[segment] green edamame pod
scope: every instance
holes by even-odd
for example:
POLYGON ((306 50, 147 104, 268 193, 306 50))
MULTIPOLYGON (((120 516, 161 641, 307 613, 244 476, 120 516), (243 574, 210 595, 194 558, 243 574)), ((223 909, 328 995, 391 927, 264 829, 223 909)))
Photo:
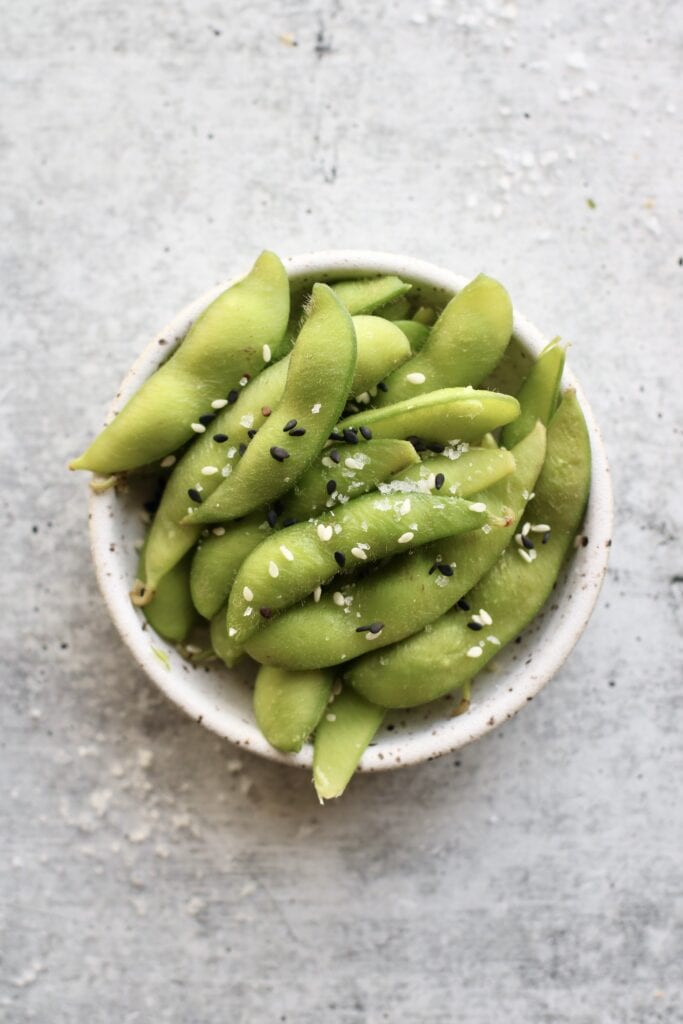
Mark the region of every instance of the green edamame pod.
POLYGON ((243 655, 244 651, 240 645, 235 643, 226 630, 226 622, 227 606, 225 606, 212 618, 210 626, 210 634, 211 644, 214 652, 224 663, 228 668, 232 668, 243 655))
MULTIPOLYGON (((472 530, 486 522, 486 514, 460 499, 419 493, 388 495, 367 494, 322 515, 313 521, 294 525, 267 538, 247 558, 238 572, 228 603, 228 624, 236 641, 242 643, 277 611, 290 606, 311 593, 342 570, 349 571, 398 551, 406 551, 434 540, 472 530)), ((381 623, 365 623, 358 621, 355 629, 367 629, 371 637, 378 637, 383 627, 381 623)))
POLYGON ((198 430, 205 431, 204 417, 214 414, 216 403, 224 403, 228 392, 245 376, 254 376, 280 351, 289 315, 289 283, 285 269, 275 253, 263 252, 248 275, 219 296, 197 319, 172 357, 144 382, 117 416, 108 424, 83 455, 73 461, 69 467, 108 474, 129 470, 166 456, 175 451, 198 430))
POLYGON ((370 409, 344 419, 335 429, 341 437, 344 428, 369 428, 375 437, 409 438, 416 437, 425 441, 447 444, 452 439, 469 442, 476 441, 486 433, 515 419, 519 413, 519 405, 516 399, 510 396, 482 390, 460 387, 439 390, 377 409, 370 409))
MULTIPOLYGON (((327 591, 317 604, 311 600, 289 610, 247 641, 248 654, 260 662, 281 664, 289 668, 310 668, 343 663, 364 654, 376 658, 382 655, 368 655, 367 637, 355 631, 356 615, 363 622, 383 622, 384 627, 371 646, 381 648, 411 635, 437 619, 467 593, 498 559, 511 538, 542 466, 545 454, 545 429, 540 423, 529 436, 514 449, 515 470, 478 496, 488 513, 489 521, 483 528, 459 537, 448 537, 393 560, 366 577, 340 587, 336 599, 327 591)), ((473 481, 486 479, 484 472, 470 473, 464 460, 478 454, 481 464, 502 453, 494 451, 472 452, 453 463, 444 490, 458 482, 457 475, 462 465, 459 493, 474 497, 469 490, 473 481)), ((429 460, 423 464, 425 468, 446 460, 429 460)))
POLYGON ((413 354, 415 354, 423 349, 429 337, 430 327, 416 320, 398 320, 393 322, 406 336, 409 342, 413 354))
MULTIPOLYGON (((183 559, 167 574, 154 595, 154 599, 144 607, 144 614, 148 622, 159 635, 170 642, 180 643, 184 641, 197 621, 197 616, 191 597, 189 581, 191 561, 191 553, 183 559)), ((141 557, 141 569, 144 558, 144 553, 141 557)))
MULTIPOLYGON (((234 469, 255 432, 264 424, 283 397, 291 356, 287 356, 268 368, 244 387, 231 392, 229 405, 222 410, 206 432, 199 436, 174 469, 151 527, 147 547, 147 592, 136 600, 141 603, 149 598, 165 573, 196 543, 201 531, 199 526, 189 525, 179 526, 180 521, 200 504, 195 499, 197 495, 205 501, 234 469)), ((387 372, 409 356, 410 351, 403 335, 394 325, 377 317, 360 316, 353 319, 357 340, 357 361, 348 397, 365 392, 379 382, 387 372)))
POLYGON ((415 313, 412 319, 416 322, 424 325, 430 327, 434 324, 437 318, 436 312, 432 307, 426 306, 421 306, 415 313))
POLYGON ((311 311, 292 352, 284 394, 279 404, 251 442, 232 474, 223 481, 210 498, 183 521, 202 524, 236 519, 284 494, 309 466, 325 441, 343 409, 356 365, 356 336, 351 318, 329 287, 317 283, 313 288, 311 311))
POLYGON ((316 730, 314 742, 313 778, 317 795, 321 801, 341 796, 357 767, 363 753, 374 737, 382 722, 385 713, 384 709, 365 700, 350 688, 345 688, 328 708, 316 730))
POLYGON ((380 277, 336 282, 332 288, 339 300, 352 315, 373 313, 374 311, 405 294, 411 289, 411 285, 392 275, 380 277))
POLYGON ((510 449, 527 434, 537 419, 548 425, 557 406, 560 392, 560 385, 565 359, 565 351, 558 343, 560 339, 554 339, 544 349, 534 363, 518 394, 521 410, 520 416, 512 423, 506 425, 501 434, 501 444, 510 449))
POLYGON ((410 311, 410 302, 404 295, 376 310, 377 315, 390 321, 394 321, 407 318, 410 311))
POLYGON ((423 349, 385 380, 387 390, 378 395, 376 404, 381 407, 398 402, 417 394, 432 392, 437 387, 477 386, 490 373, 503 355, 512 334, 512 307, 506 290, 496 281, 482 274, 471 282, 448 303, 430 332, 429 338, 423 349))
POLYGON ((217 533, 211 533, 200 541, 193 555, 190 577, 190 588, 194 606, 204 618, 211 619, 227 600, 232 584, 243 561, 262 541, 270 529, 263 513, 257 512, 233 524, 228 524, 227 528, 217 527, 217 533))
POLYGON ((328 670, 318 670, 307 672, 291 672, 274 666, 260 667, 256 679, 253 700, 254 711, 257 723, 266 740, 275 748, 284 752, 298 752, 317 726, 327 706, 332 689, 333 673, 328 670))
POLYGON ((550 424, 546 459, 524 518, 531 525, 525 536, 529 548, 522 543, 521 533, 466 598, 470 611, 452 610, 432 625, 430 632, 424 631, 382 652, 382 659, 363 658, 350 667, 349 678, 354 688, 368 699, 393 707, 408 707, 431 701, 465 684, 507 643, 514 639, 539 612, 552 590, 582 519, 590 484, 590 444, 583 415, 573 392, 567 392, 550 424), (473 632, 467 625, 473 622, 484 627, 473 632))

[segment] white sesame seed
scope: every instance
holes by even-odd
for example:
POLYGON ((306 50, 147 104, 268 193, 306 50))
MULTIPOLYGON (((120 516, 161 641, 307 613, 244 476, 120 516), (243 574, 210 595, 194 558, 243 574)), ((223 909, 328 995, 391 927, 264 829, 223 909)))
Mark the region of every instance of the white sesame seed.
POLYGON ((485 512, 487 508, 486 503, 482 502, 474 502, 469 505, 469 509, 474 512, 485 512))
POLYGON ((351 549, 351 554, 355 557, 360 560, 367 560, 367 555, 364 549, 360 546, 356 546, 351 549))
POLYGON ((471 617, 471 621, 477 624, 482 625, 483 625, 483 623, 481 617, 477 614, 473 614, 471 617))
POLYGON ((313 592, 313 599, 316 604, 321 600, 322 590, 321 586, 317 586, 313 592))
POLYGON ((320 523, 317 527, 317 534, 320 540, 325 542, 330 540, 333 535, 333 528, 331 525, 327 525, 320 523))
POLYGON ((177 460, 175 455, 169 455, 162 459, 160 463, 161 468, 168 468, 174 465, 177 460))
POLYGON ((339 535, 342 531, 342 527, 339 523, 335 523, 333 529, 333 531, 335 535, 339 535))
MULTIPOLYGON (((188 507, 187 510, 187 514, 190 515, 194 514, 195 509, 193 508, 195 507, 188 507)), ((149 518, 145 520, 143 517, 143 522, 149 522, 150 520, 149 518)), ((149 517, 149 513, 145 513, 148 515, 149 517)))
POLYGON ((311 413, 315 415, 316 415, 320 412, 321 408, 321 403, 315 403, 311 408, 311 413))
POLYGON ((526 562, 530 564, 534 559, 530 556, 535 555, 535 551, 531 552, 526 550, 522 547, 518 547, 517 552, 526 562))
POLYGON ((370 404, 370 394, 366 391, 356 396, 356 401, 362 404, 370 404))
POLYGON ((228 630, 228 634, 231 638, 235 636, 237 632, 237 631, 234 627, 230 627, 228 630))
POLYGON ((196 422, 191 424, 191 429, 195 432, 199 434, 206 432, 206 426, 200 423, 196 422))
POLYGON ((201 471, 202 475, 206 476, 210 476, 214 475, 219 472, 218 467, 212 466, 207 465, 207 466, 202 467, 201 471))
POLYGON ((289 561, 294 561, 294 556, 290 550, 284 544, 280 546, 280 551, 284 558, 289 561))
POLYGON ((521 533, 522 537, 523 537, 527 536, 530 530, 530 524, 527 520, 527 522, 525 522, 522 528, 521 533))
POLYGON ((360 461, 351 457, 347 457, 344 461, 345 466, 350 469, 355 470, 359 470, 363 468, 363 462, 360 461))
POLYGON ((466 651, 466 656, 470 658, 476 658, 481 657, 482 651, 481 647, 477 646, 473 646, 466 651))
POLYGON ((323 456, 321 460, 322 465, 327 468, 334 468, 335 464, 332 459, 327 456, 323 456))
POLYGON ((374 633, 369 630, 365 632, 365 636, 367 640, 373 640, 378 638, 383 630, 379 630, 378 632, 374 633))
POLYGON ((496 636, 492 635, 487 635, 486 640, 487 638, 487 641, 497 646, 500 646, 501 642, 496 636))
POLYGON ((221 471, 221 475, 225 478, 229 477, 232 472, 233 467, 228 462, 221 471))
POLYGON ((546 533, 551 531, 550 525, 541 523, 531 526, 531 532, 538 533, 546 533))
POLYGON ((415 385, 419 385, 425 383, 426 378, 424 374, 420 372, 412 372, 407 374, 405 378, 407 382, 415 385))
POLYGON ((226 527, 218 526, 212 529, 213 535, 218 537, 223 536, 226 532, 226 527))
POLYGON ((195 489, 200 493, 203 491, 203 487, 200 483, 196 483, 195 485, 195 489))
POLYGON ((398 539, 398 544, 406 544, 413 540, 415 534, 411 531, 407 531, 401 535, 398 539))
POLYGON ((211 408, 218 410, 224 408, 228 404, 227 399, 222 398, 216 399, 211 402, 211 408))
POLYGON ((234 458, 237 453, 237 448, 232 446, 227 449, 226 455, 226 459, 231 460, 234 458))
POLYGON ((269 563, 268 571, 270 576, 273 578, 277 578, 279 575, 279 569, 276 563, 272 559, 269 563))
POLYGON ((479 609, 479 616, 482 623, 484 625, 490 626, 493 622, 493 620, 489 613, 484 609, 479 609))
POLYGON ((522 537, 521 533, 517 533, 514 538, 516 543, 520 547, 522 547, 522 537))
POLYGON ((248 603, 252 601, 254 596, 252 591, 249 587, 245 585, 242 592, 244 598, 248 603))
POLYGON ((241 387, 245 387, 248 383, 249 382, 249 378, 245 376, 244 376, 240 379, 239 384, 241 387))
POLYGON ((253 607, 249 606, 245 610, 243 614, 244 618, 250 616, 253 612, 253 607))
POLYGON ((262 354, 264 362, 269 363, 272 357, 271 349, 268 344, 264 344, 262 350, 262 354))
POLYGON ((332 713, 327 713, 325 717, 327 721, 331 722, 335 722, 336 720, 336 714, 332 713))
POLYGON ((345 605, 344 597, 342 593, 338 591, 333 593, 332 599, 335 605, 342 607, 345 605))

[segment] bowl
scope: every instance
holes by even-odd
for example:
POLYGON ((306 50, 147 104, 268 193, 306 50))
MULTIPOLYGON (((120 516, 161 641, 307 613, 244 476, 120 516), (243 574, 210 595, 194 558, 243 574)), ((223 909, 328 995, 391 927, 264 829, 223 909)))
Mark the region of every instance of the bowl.
MULTIPOLYGON (((457 700, 447 697, 416 709, 390 713, 372 745, 364 752, 359 769, 372 772, 430 760, 468 744, 507 720, 527 704, 556 673, 580 637, 594 608, 607 566, 612 527, 612 497, 609 468, 601 435, 585 396, 569 369, 565 371, 562 384, 575 388, 587 422, 592 450, 591 494, 582 532, 583 540, 561 576, 549 602, 523 635, 520 643, 507 646, 496 659, 497 672, 483 671, 474 683, 469 711, 458 715, 457 700)), ((258 730, 252 710, 250 682, 255 672, 253 663, 230 671, 221 664, 195 665, 187 662, 173 646, 158 637, 130 601, 129 592, 136 573, 139 543, 144 531, 139 498, 111 490, 98 494, 91 492, 89 510, 91 546, 98 582, 115 625, 139 666, 173 702, 199 723, 238 746, 278 762, 305 767, 312 766, 312 746, 308 744, 296 755, 285 755, 272 748, 258 730)), ((294 295, 305 291, 315 280, 332 281, 368 274, 395 274, 412 283, 425 303, 444 303, 467 283, 467 279, 431 264, 409 257, 366 251, 322 251, 284 259, 294 295)), ((178 313, 149 343, 127 374, 108 412, 110 420, 140 385, 170 354, 199 312, 233 281, 227 281, 207 292, 178 313)), ((548 339, 515 310, 513 338, 504 376, 497 375, 494 385, 514 393, 529 361, 540 353, 548 339)))

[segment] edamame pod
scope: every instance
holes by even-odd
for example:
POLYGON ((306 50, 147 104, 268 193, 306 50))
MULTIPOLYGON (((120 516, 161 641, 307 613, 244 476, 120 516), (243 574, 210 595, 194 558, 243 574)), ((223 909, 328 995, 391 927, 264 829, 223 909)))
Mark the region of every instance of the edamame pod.
POLYGON ((560 393, 560 385, 565 359, 565 351, 559 344, 557 337, 545 347, 533 365, 517 396, 520 403, 521 411, 520 416, 504 428, 501 434, 501 443, 509 449, 519 442, 529 431, 538 419, 548 425, 557 406, 560 393))
POLYGON ((197 621, 197 614, 192 601, 189 582, 191 561, 191 554, 178 562, 165 577, 155 594, 153 601, 144 607, 145 617, 154 630, 162 637, 171 642, 180 643, 184 641, 197 621))
POLYGON ((228 668, 232 668, 242 656, 244 652, 242 647, 234 642, 227 632, 225 625, 227 606, 225 606, 212 618, 210 626, 210 634, 211 644, 214 652, 224 663, 228 668))
POLYGON ((289 314, 289 281, 283 265, 275 254, 264 251, 246 277, 221 294, 196 320, 171 358, 146 380, 116 417, 104 429, 82 456, 72 461, 70 468, 109 474, 129 470, 166 456, 176 450, 197 431, 206 431, 206 419, 215 417, 216 403, 225 403, 227 394, 242 378, 256 375, 272 358, 276 358, 283 340, 289 314))
MULTIPOLYGON (((238 572, 228 603, 228 627, 236 641, 242 643, 277 611, 290 606, 329 580, 341 570, 348 571, 396 552, 420 546, 433 540, 472 530, 486 522, 486 515, 461 499, 421 493, 392 495, 365 495, 318 517, 315 521, 297 524, 269 537, 248 556, 238 572)), ((383 623, 366 623, 359 621, 354 628, 366 631, 370 639, 379 637, 383 623)))
MULTIPOLYGON (((366 638, 355 631, 356 615, 363 622, 382 622, 384 627, 372 647, 383 647, 409 636, 437 619, 465 595, 498 559, 511 538, 542 466, 545 454, 545 428, 539 423, 529 436, 514 449, 515 471, 478 496, 490 517, 485 527, 459 537, 448 537, 408 554, 397 557, 374 573, 339 588, 337 599, 327 591, 317 604, 311 600, 288 611, 247 641, 247 652, 259 662, 280 664, 290 668, 310 668, 343 663, 367 652, 366 638)), ((468 494, 467 472, 462 475, 459 493, 468 494)), ((454 480, 462 462, 458 461, 452 465, 450 480, 454 480)), ((480 459, 498 456, 498 451, 479 452, 480 459)), ((429 467, 434 460, 429 460, 422 465, 429 467)))
MULTIPOLYGON (((206 432, 200 435, 173 470, 150 530, 146 552, 147 591, 136 599, 137 604, 149 598, 165 573, 195 544, 201 533, 200 526, 179 525, 181 520, 199 505, 196 496, 205 501, 233 471, 253 436, 266 421, 283 397, 291 357, 289 355, 268 367, 245 387, 231 391, 228 405, 222 410, 206 432)), ((386 373, 410 355, 410 349, 402 333, 392 324, 377 317, 360 316, 353 319, 357 340, 357 360, 349 393, 350 397, 365 392, 379 382, 386 373)))
POLYGON ((366 748, 370 744, 381 724, 385 713, 384 709, 365 700, 351 689, 347 687, 339 694, 323 716, 316 730, 314 741, 313 780, 318 797, 321 801, 341 796, 349 782, 366 748))
POLYGON ((373 313, 374 311, 405 294, 411 289, 411 285, 392 275, 380 277, 336 282, 332 288, 339 300, 352 315, 373 313))
POLYGON ((344 429, 360 430, 362 426, 376 437, 408 438, 445 444, 454 439, 469 442, 476 441, 486 433, 515 419, 519 413, 519 404, 514 397, 489 391, 460 387, 437 390, 381 408, 367 410, 342 420, 334 432, 342 436, 344 429))
POLYGON ((398 298, 376 310, 377 315, 391 321, 408 318, 410 310, 410 302, 404 295, 398 298))
MULTIPOLYGON (((321 510, 371 490, 397 472, 420 461, 410 442, 391 440, 368 441, 354 458, 347 456, 336 464, 328 453, 306 471, 289 494, 284 497, 280 522, 306 519, 321 510)), ((238 569, 247 556, 270 532, 272 527, 262 510, 240 520, 215 529, 199 545, 193 559, 191 574, 191 590, 196 609, 209 619, 228 598, 238 569)), ((272 525, 277 525, 278 518, 271 509, 272 525)))
POLYGON ((253 700, 254 711, 257 723, 267 741, 275 748, 284 752, 297 752, 314 731, 327 707, 333 684, 333 673, 328 670, 318 670, 307 672, 291 672, 277 667, 265 666, 260 668, 256 678, 253 700))
POLYGON ((209 499, 183 520, 194 525, 236 519, 277 498, 289 490, 311 463, 337 420, 344 406, 356 365, 356 337, 352 319, 327 285, 317 284, 313 288, 310 313, 295 344, 291 358, 283 397, 252 441, 231 475, 224 480, 209 499))
POLYGON ((423 349, 429 337, 430 327, 416 320, 398 320, 393 322, 406 336, 409 342, 413 354, 415 354, 423 349))
POLYGON ((377 396, 376 403, 379 407, 398 402, 417 394, 432 392, 437 387, 477 386, 490 373, 503 355, 512 334, 512 307, 507 291, 496 281, 481 273, 448 303, 430 332, 429 338, 423 349, 386 379, 386 390, 377 396))
POLYGON ((514 639, 539 612, 552 590, 579 527, 587 501, 590 482, 590 444, 584 419, 574 392, 567 392, 550 424, 546 459, 535 488, 535 496, 526 510, 524 530, 467 597, 468 610, 452 610, 426 630, 382 652, 381 659, 376 656, 361 659, 349 668, 348 677, 356 690, 370 700, 392 707, 409 707, 431 701, 465 684, 507 643, 514 639))

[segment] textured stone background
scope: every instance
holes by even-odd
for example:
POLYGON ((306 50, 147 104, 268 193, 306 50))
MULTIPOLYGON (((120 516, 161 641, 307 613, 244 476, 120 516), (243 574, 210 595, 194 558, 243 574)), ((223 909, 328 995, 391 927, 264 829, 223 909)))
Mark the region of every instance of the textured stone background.
POLYGON ((352 1024, 403 1021, 531 1024, 647 1024, 683 1020, 681 753, 681 404, 679 339, 683 246, 680 230, 680 5, 662 2, 584 3, 416 2, 269 2, 66 0, 59 4, 4 1, 2 19, 2 342, 3 702, 0 855, 0 1019, 12 1022, 279 1022, 352 1024), (504 279, 518 307, 543 328, 574 342, 571 359, 604 426, 616 478, 618 519, 610 576, 589 629, 563 672, 521 716, 473 747, 422 768, 356 780, 341 804, 318 808, 307 776, 241 755, 184 718, 132 667, 95 589, 85 524, 86 479, 67 475, 64 464, 96 430, 116 385, 149 334, 198 292, 247 265, 265 245, 284 253, 331 247, 371 247, 416 254, 472 275, 482 268, 504 279))

